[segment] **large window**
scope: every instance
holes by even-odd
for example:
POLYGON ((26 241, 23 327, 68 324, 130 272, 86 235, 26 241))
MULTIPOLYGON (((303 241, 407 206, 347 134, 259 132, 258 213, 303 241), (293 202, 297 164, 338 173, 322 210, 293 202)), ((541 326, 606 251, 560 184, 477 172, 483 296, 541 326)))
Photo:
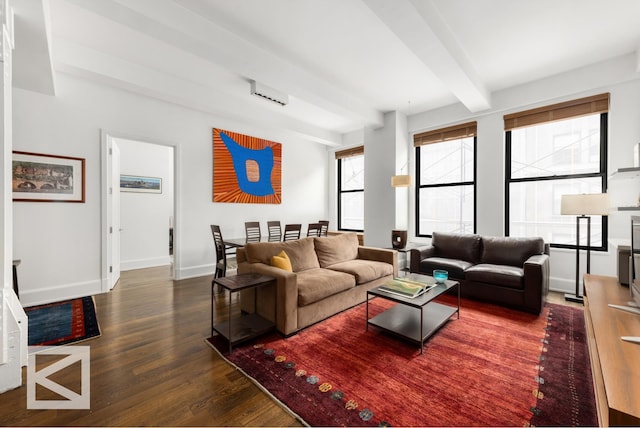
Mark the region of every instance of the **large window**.
POLYGON ((336 152, 336 156, 338 175, 338 229, 352 231, 364 231, 364 147, 360 147, 336 152))
MULTIPOLYGON (((576 217, 560 215, 561 197, 566 194, 606 193, 606 173, 608 94, 599 96, 587 98, 511 115, 505 117, 506 141, 506 234, 515 237, 539 236, 556 247, 576 248, 576 217), (525 118, 520 120, 524 125, 518 126, 516 116, 525 118)), ((606 250, 607 217, 591 216, 591 248, 606 250)), ((586 225, 580 233, 583 246, 586 242, 586 225)))
POLYGON ((476 123, 474 122, 414 135, 414 144, 416 148, 416 235, 421 236, 432 236, 433 232, 475 233, 475 177, 476 123))

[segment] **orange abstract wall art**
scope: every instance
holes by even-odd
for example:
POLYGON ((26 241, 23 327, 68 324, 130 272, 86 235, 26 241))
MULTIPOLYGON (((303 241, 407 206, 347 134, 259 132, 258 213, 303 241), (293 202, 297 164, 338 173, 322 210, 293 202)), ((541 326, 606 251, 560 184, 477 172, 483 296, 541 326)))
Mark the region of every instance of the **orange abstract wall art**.
POLYGON ((281 204, 281 185, 282 147, 280 143, 274 142, 216 128, 213 128, 213 202, 271 204, 281 204))

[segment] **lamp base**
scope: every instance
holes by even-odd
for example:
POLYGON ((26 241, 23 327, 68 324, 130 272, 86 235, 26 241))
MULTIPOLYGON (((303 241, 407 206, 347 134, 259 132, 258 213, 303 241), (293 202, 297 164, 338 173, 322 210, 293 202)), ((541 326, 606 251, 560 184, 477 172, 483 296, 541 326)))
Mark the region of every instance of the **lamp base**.
POLYGON ((584 301, 583 296, 574 294, 565 294, 565 299, 566 301, 570 301, 582 304, 584 304, 584 301))

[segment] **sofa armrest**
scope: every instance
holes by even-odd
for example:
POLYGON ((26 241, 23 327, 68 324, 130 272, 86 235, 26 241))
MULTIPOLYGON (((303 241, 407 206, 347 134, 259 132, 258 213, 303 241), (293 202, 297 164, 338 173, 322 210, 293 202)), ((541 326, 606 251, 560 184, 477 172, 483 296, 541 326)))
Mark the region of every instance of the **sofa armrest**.
POLYGON ((410 272, 415 273, 420 273, 420 262, 426 258, 431 257, 435 255, 435 247, 428 245, 414 248, 410 249, 410 272))
POLYGON ((550 270, 549 263, 549 255, 545 254, 534 255, 525 261, 524 266, 524 280, 525 304, 535 310, 539 313, 544 306, 549 287, 549 274, 550 270))
POLYGON ((391 264, 393 267, 393 275, 396 276, 398 275, 398 258, 397 251, 393 250, 374 247, 360 246, 358 248, 358 259, 377 261, 391 264))
MULTIPOLYGON (((248 273, 252 272, 271 276, 276 278, 276 306, 277 310, 276 321, 277 330, 286 335, 293 333, 298 330, 297 318, 298 298, 298 292, 297 275, 293 272, 289 272, 279 268, 262 263, 255 263, 243 262, 238 264, 238 274, 248 273)), ((242 292, 241 296, 241 310, 248 312, 253 312, 255 294, 250 292, 242 292)), ((265 299, 271 303, 263 306, 258 301, 258 313, 268 319, 273 320, 273 299, 265 299)))

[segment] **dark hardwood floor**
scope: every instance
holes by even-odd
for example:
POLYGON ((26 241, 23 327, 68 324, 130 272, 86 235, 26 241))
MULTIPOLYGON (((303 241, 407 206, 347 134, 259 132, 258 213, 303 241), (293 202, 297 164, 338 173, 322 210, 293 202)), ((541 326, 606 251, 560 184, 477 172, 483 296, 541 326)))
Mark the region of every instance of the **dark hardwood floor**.
MULTIPOLYGON (((243 375, 226 362, 203 341, 210 333, 210 277, 172 282, 170 267, 163 267, 124 272, 119 283, 112 292, 95 296, 96 307, 102 336, 78 344, 90 346, 91 358, 91 410, 26 410, 26 385, 0 395, 0 425, 11 426, 302 426, 299 422, 243 375)), ((79 384, 79 370, 70 370, 64 385, 79 384)), ((216 294, 216 305, 224 305, 222 294, 216 294)), ((38 391, 38 399, 47 397, 42 391, 38 391)), ((234 302, 233 309, 239 311, 238 304, 234 302)), ((26 370, 23 374, 23 384, 26 380, 26 370)))

